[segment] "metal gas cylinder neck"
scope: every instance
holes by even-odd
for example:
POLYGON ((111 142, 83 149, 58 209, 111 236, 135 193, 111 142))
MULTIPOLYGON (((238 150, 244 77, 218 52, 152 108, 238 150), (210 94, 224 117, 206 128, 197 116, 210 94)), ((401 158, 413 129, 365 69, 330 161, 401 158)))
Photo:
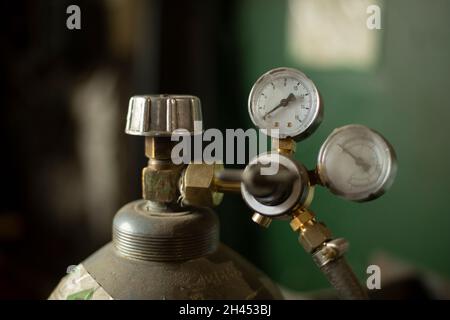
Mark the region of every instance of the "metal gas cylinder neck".
POLYGON ((149 210, 147 200, 138 200, 125 205, 115 216, 113 224, 113 243, 118 253, 128 258, 149 261, 182 261, 201 257, 214 252, 219 244, 219 224, 216 216, 210 209, 191 209, 177 212, 149 210))

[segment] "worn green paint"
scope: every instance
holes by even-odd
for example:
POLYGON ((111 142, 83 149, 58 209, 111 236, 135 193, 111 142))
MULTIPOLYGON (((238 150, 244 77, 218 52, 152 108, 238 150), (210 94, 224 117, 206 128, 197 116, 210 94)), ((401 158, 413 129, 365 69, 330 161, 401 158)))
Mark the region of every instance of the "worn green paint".
POLYGON ((95 291, 95 288, 92 288, 84 290, 68 295, 67 297, 67 300, 91 300, 95 291))

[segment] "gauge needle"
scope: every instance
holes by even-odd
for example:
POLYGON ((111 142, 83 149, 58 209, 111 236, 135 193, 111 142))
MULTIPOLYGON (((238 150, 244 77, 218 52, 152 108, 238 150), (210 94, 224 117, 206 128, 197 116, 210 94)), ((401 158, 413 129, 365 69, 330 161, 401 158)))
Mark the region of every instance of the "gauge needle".
POLYGON ((286 107, 291 101, 295 101, 296 99, 295 95, 292 93, 290 93, 288 97, 286 99, 282 99, 279 104, 264 115, 263 118, 264 119, 270 114, 276 110, 281 107, 286 107))
POLYGON ((359 166, 365 171, 368 172, 371 166, 363 159, 364 158, 358 157, 353 154, 347 149, 341 145, 339 143, 338 145, 343 151, 344 152, 354 159, 355 163, 359 166))

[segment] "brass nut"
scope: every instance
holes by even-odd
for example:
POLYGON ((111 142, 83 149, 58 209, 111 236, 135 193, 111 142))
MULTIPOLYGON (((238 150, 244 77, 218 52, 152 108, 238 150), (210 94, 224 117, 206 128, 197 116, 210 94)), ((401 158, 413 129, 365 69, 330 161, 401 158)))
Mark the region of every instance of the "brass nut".
POLYGON ((314 219, 314 215, 309 211, 307 210, 303 210, 299 209, 298 212, 293 218, 290 223, 291 229, 295 232, 299 231, 305 224, 314 219))
POLYGON ((185 171, 181 191, 183 199, 183 203, 187 205, 212 207, 219 205, 223 197, 223 193, 215 192, 214 177, 214 173, 224 165, 212 164, 189 164, 185 171))
POLYGON ((179 168, 172 168, 165 170, 148 167, 143 169, 142 177, 143 191, 143 198, 147 200, 154 201, 169 203, 176 202, 178 198, 179 194, 178 183, 180 175, 180 170, 176 170, 179 168))
POLYGON ((272 219, 271 218, 260 214, 256 212, 256 213, 253 214, 252 219, 253 221, 262 227, 267 228, 269 227, 272 221, 272 219))
POLYGON ((285 138, 287 139, 279 139, 278 142, 278 146, 277 148, 279 153, 283 154, 288 155, 295 153, 296 149, 296 143, 293 139, 289 138, 285 138))
POLYGON ((306 251, 310 253, 319 247, 326 241, 330 240, 332 236, 328 228, 323 224, 319 222, 309 223, 306 227, 302 229, 299 239, 299 241, 306 251))

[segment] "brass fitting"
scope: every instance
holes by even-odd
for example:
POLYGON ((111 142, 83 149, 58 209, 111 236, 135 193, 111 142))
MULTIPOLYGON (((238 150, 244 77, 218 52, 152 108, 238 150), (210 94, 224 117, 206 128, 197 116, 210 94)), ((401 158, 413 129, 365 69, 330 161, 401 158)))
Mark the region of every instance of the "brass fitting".
POLYGON ((144 168, 142 172, 143 198, 152 201, 166 203, 174 203, 178 200, 179 194, 178 184, 180 175, 183 168, 183 166, 178 166, 171 164, 161 165, 161 164, 150 161, 148 166, 144 168))
POLYGON ((223 193, 218 192, 214 184, 215 172, 223 169, 223 165, 219 164, 189 164, 186 169, 182 177, 180 189, 181 191, 182 203, 186 205, 201 206, 211 207, 219 205, 221 202, 223 197, 223 193))
POLYGON ((303 230, 300 235, 299 241, 306 251, 310 253, 314 252, 318 248, 324 243, 332 238, 331 232, 323 223, 319 222, 315 222, 303 230))
POLYGON ((178 181, 184 166, 182 165, 176 165, 171 162, 170 157, 173 144, 170 138, 164 137, 148 136, 145 140, 145 151, 146 155, 149 159, 148 166, 143 169, 142 174, 142 182, 143 198, 150 201, 167 204, 172 203, 176 203, 179 197, 178 181))
POLYGON ((165 137, 157 137, 149 136, 151 137, 146 137, 145 142, 145 152, 146 156, 150 159, 167 160, 171 159, 171 153, 172 149, 175 144, 176 143, 169 138, 165 137))
POLYGON ((279 153, 285 155, 292 155, 295 153, 296 149, 296 143, 293 139, 289 138, 282 139, 272 138, 272 143, 274 151, 275 150, 279 153))
POLYGON ((315 219, 314 215, 310 211, 302 209, 297 209, 293 216, 292 221, 291 219, 290 225, 291 227, 294 232, 299 232, 303 228, 305 228, 305 225, 310 221, 315 219))
POLYGON ((293 218, 290 223, 292 229, 296 232, 300 232, 299 241, 307 253, 311 253, 321 246, 327 241, 331 239, 332 237, 330 230, 322 223, 315 220, 313 213, 303 208, 297 210, 294 214, 293 218))
POLYGON ((267 228, 269 227, 272 221, 273 220, 269 217, 262 215, 261 214, 256 212, 252 216, 252 221, 253 221, 262 227, 267 228))

